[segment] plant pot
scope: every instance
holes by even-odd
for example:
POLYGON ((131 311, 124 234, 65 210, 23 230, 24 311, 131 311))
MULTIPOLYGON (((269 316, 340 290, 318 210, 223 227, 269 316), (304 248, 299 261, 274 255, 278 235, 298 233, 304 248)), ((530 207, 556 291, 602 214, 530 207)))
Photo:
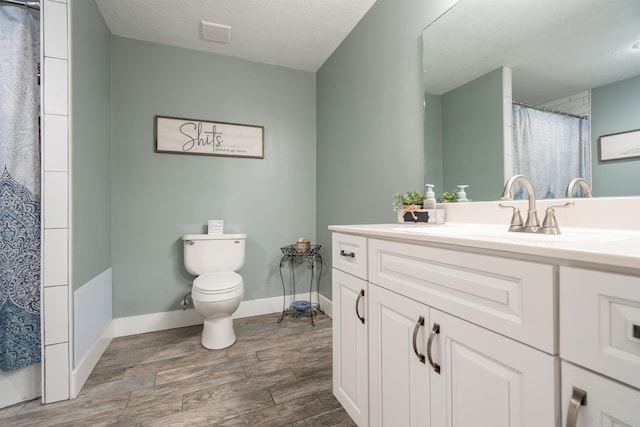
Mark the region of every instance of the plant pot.
POLYGON ((403 205, 403 210, 406 211, 410 211, 423 209, 423 206, 421 205, 403 205))

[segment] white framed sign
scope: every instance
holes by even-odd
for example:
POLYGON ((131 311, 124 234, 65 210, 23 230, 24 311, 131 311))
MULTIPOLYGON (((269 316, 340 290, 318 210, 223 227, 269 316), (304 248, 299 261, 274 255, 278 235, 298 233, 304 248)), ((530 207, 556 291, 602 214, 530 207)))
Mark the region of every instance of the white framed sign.
POLYGON ((640 129, 630 131, 607 135, 600 136, 598 139, 599 160, 602 161, 640 157, 640 129))
POLYGON ((155 116, 155 152, 162 153, 173 153, 254 158, 264 158, 264 127, 260 126, 199 120, 193 119, 163 116, 155 116))

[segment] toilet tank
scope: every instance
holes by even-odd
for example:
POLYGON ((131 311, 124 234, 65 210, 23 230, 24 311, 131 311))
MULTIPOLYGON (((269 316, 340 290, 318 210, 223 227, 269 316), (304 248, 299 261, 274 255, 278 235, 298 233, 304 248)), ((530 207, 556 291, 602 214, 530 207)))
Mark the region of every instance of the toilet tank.
POLYGON ((245 258, 245 250, 246 234, 191 234, 182 236, 184 251, 184 264, 187 271, 192 274, 198 276, 205 273, 215 272, 236 271, 243 266, 245 258))

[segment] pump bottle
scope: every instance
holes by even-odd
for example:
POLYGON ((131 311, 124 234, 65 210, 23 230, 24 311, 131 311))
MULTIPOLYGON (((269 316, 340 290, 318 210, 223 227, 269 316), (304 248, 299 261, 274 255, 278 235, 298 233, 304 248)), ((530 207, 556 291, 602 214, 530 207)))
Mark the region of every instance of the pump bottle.
POLYGON ((436 203, 435 194, 433 190, 434 185, 432 184, 425 184, 426 189, 425 196, 426 196, 424 201, 423 204, 424 209, 436 209, 436 203))

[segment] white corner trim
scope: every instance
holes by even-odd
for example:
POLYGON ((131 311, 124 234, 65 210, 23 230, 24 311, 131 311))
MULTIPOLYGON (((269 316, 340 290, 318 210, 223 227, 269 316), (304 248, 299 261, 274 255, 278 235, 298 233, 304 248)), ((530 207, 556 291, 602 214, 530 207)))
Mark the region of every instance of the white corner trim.
POLYGON ((113 338, 113 321, 111 321, 105 329, 100 337, 73 371, 71 375, 70 396, 71 399, 75 399, 79 393, 113 338))

